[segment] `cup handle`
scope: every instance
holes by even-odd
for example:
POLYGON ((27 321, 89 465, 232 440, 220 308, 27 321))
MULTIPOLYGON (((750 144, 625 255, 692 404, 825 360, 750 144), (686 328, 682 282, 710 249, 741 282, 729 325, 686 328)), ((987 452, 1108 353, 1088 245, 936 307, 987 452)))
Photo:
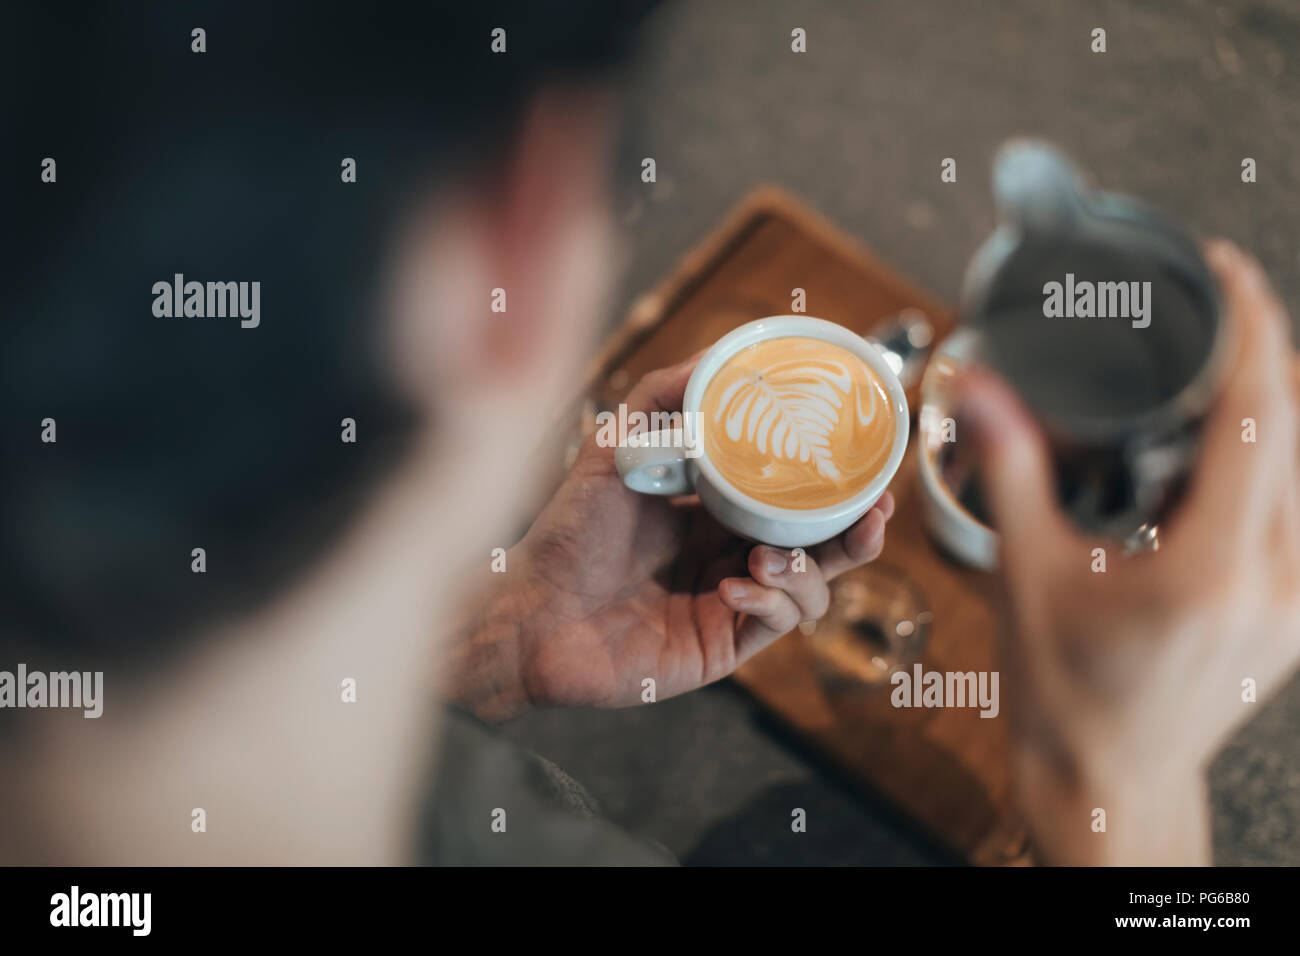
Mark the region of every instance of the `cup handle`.
POLYGON ((616 469, 628 488, 641 493, 660 495, 677 495, 690 493, 692 489, 686 465, 687 456, 682 428, 673 428, 643 432, 630 436, 626 443, 617 447, 615 453, 616 469))

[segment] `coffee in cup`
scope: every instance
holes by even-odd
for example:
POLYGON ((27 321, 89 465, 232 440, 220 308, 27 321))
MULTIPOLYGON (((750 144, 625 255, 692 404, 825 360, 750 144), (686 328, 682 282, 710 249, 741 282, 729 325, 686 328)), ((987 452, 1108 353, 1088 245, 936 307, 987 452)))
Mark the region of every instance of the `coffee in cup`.
POLYGON ((873 343, 841 325, 805 316, 777 316, 752 321, 730 332, 704 353, 688 381, 681 412, 683 427, 658 429, 631 436, 616 450, 615 463, 625 484, 634 491, 665 496, 697 493, 702 505, 723 525, 742 537, 780 547, 806 547, 841 534, 870 509, 887 487, 904 457, 909 431, 908 407, 901 382, 873 343))
POLYGON ((894 412, 882 381, 865 361, 841 346, 815 338, 793 336, 768 339, 746 347, 729 358, 707 384, 701 406, 699 426, 706 451, 722 476, 734 487, 757 500, 783 509, 814 509, 834 505, 859 493, 885 466, 895 439, 894 412))

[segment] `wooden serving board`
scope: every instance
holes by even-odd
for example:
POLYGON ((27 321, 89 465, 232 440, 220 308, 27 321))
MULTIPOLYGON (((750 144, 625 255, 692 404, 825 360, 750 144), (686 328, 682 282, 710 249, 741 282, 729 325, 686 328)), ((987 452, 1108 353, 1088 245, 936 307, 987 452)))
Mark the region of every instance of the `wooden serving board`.
MULTIPOLYGON (((795 630, 743 666, 734 678, 814 749, 875 798, 885 800, 935 842, 972 863, 990 865, 1028 862, 1027 839, 1009 802, 1010 776, 1005 719, 980 719, 978 708, 904 709, 890 705, 890 684, 827 680, 827 657, 817 650, 838 635, 826 631, 849 626, 833 611, 810 638, 795 630)), ((684 258, 670 277, 634 304, 624 325, 611 337, 589 369, 586 394, 595 407, 614 408, 645 372, 678 362, 751 319, 791 312, 793 289, 804 289, 807 314, 835 321, 861 333, 910 306, 927 313, 940 340, 954 325, 951 311, 914 286, 841 231, 781 190, 766 186, 749 195, 712 234, 684 258)), ((982 573, 955 564, 939 552, 923 526, 914 441, 891 488, 898 505, 880 561, 851 574, 870 587, 873 575, 900 575, 914 584, 933 616, 919 659, 925 671, 990 671, 995 669, 991 581, 982 573)), ((915 416, 917 394, 908 395, 915 416)))

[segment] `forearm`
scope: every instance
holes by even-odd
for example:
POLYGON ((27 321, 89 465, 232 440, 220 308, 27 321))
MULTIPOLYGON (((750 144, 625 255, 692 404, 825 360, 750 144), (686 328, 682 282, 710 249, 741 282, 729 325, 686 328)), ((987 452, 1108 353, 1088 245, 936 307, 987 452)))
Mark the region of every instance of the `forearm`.
POLYGON ((1130 775, 1109 774, 1066 779, 1022 759, 1019 788, 1020 803, 1032 833, 1039 861, 1055 865, 1209 865, 1212 859, 1207 795, 1203 774, 1192 772, 1151 779, 1130 775))

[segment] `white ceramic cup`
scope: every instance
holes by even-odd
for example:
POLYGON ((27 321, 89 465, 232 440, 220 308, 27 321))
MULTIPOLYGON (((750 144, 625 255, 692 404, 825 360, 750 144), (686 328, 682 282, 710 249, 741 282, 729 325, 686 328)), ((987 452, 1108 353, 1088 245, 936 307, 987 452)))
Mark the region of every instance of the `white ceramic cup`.
POLYGON ((793 336, 823 340, 844 348, 861 358, 884 384, 895 419, 895 433, 888 460, 863 490, 839 503, 819 509, 790 509, 773 506, 748 496, 725 480, 711 461, 698 434, 690 435, 692 428, 648 431, 634 437, 616 449, 616 466, 626 485, 636 492, 661 495, 698 494, 704 507, 725 527, 744 538, 784 548, 805 547, 833 538, 861 518, 883 494, 903 459, 909 435, 909 411, 903 387, 881 353, 868 340, 838 324, 807 316, 785 315, 754 320, 728 333, 704 353, 687 383, 682 412, 688 421, 700 422, 700 406, 707 385, 727 360, 744 348, 768 339, 793 336), (695 447, 685 447, 693 438, 695 447))
POLYGON ((997 568, 998 535, 966 509, 940 474, 939 453, 942 446, 942 423, 951 419, 953 402, 949 384, 959 372, 973 362, 978 349, 979 337, 973 330, 962 328, 947 337, 932 356, 921 383, 921 408, 919 416, 918 467, 923 515, 931 534, 954 557, 966 564, 989 572, 997 568))

